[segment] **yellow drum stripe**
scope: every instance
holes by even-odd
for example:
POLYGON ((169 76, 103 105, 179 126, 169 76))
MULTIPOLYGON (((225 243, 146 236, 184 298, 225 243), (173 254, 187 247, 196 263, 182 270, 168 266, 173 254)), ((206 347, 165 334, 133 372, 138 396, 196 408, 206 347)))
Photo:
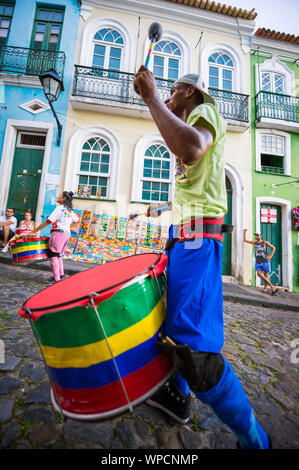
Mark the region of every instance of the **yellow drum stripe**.
POLYGON ((44 244, 38 244, 30 245, 23 247, 11 248, 12 253, 15 254, 28 251, 38 250, 43 249, 47 249, 48 247, 48 245, 43 243, 44 244))
MULTIPOLYGON (((88 367, 111 359, 111 355, 105 339, 100 341, 86 346, 71 348, 57 348, 41 345, 47 366, 57 368, 78 367, 76 368, 88 367)), ((108 338, 109 344, 114 355, 114 357, 137 346, 150 339, 157 331, 165 319, 165 311, 162 298, 149 315, 138 323, 108 338)))

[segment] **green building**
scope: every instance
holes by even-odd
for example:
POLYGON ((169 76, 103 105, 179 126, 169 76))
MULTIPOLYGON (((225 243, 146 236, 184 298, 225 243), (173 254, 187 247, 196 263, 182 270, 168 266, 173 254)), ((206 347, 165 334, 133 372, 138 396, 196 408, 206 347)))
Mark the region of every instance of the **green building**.
MULTIPOLYGON (((253 152, 252 164, 253 232, 261 232, 264 240, 269 241, 277 248, 271 262, 271 269, 270 280, 272 284, 287 287, 290 291, 299 292, 299 229, 295 230, 293 211, 299 204, 299 69, 299 36, 259 28, 253 37, 251 51, 251 94, 252 98, 251 109, 252 148, 253 152)), ((260 279, 256 277, 253 262, 253 285, 259 285, 260 279)))

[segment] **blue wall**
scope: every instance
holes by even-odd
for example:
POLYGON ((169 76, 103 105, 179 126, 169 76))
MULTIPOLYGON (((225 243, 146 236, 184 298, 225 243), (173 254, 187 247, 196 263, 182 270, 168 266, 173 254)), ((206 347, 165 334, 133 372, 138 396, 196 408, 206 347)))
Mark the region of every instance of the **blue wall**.
MULTIPOLYGON (((67 113, 72 80, 74 59, 78 30, 80 10, 80 3, 76 0, 58 0, 52 1, 16 0, 8 39, 7 46, 30 47, 33 26, 37 6, 63 6, 65 9, 62 32, 60 43, 59 50, 64 52, 66 57, 63 78, 64 90, 53 104, 59 120, 63 126, 60 146, 57 146, 57 141, 58 131, 55 119, 50 109, 35 115, 19 107, 21 105, 35 98, 40 100, 47 104, 47 101, 42 89, 3 85, 0 77, 0 160, 6 156, 3 153, 3 143, 6 127, 7 119, 23 120, 35 122, 40 121, 54 123, 53 135, 50 159, 48 173, 55 174, 60 174, 63 143, 64 139, 65 123, 67 113)), ((56 187, 52 186, 46 186, 45 199, 42 214, 42 221, 46 218, 56 206, 56 187)))

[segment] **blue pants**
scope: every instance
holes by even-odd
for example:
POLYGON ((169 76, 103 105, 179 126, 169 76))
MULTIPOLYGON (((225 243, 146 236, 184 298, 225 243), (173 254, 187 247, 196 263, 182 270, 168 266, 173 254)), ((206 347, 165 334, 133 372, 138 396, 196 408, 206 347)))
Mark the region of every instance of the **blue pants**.
MULTIPOLYGON (((203 239, 187 243, 177 242, 168 254, 167 277, 168 286, 167 295, 167 305, 166 334, 178 344, 188 344, 192 350, 205 352, 220 353, 224 342, 222 279, 221 275, 222 265, 222 243, 212 239, 203 239)), ((240 382, 228 362, 224 358, 224 371, 221 378, 216 386, 203 393, 195 392, 196 396, 204 403, 208 404, 212 407, 219 418, 229 426, 238 438, 242 448, 269 448, 268 436, 257 421, 240 382)), ((189 386, 179 373, 175 381, 184 395, 189 395, 189 386)))

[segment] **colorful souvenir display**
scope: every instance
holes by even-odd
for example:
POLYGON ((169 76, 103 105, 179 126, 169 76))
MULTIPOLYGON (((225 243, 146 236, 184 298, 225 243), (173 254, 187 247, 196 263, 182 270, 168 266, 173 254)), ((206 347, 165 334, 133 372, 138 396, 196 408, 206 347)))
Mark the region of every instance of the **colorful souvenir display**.
POLYGON ((101 194, 102 188, 97 188, 96 197, 98 199, 102 198, 101 197, 101 194))
POLYGON ((106 238, 109 239, 113 239, 116 237, 117 227, 117 221, 118 221, 117 217, 110 217, 109 219, 107 231, 106 238))
POLYGON ((106 238, 107 229, 108 229, 109 218, 110 218, 109 214, 102 214, 101 219, 97 236, 100 238, 106 238))
POLYGON ((136 220, 134 219, 130 219, 132 220, 128 220, 127 226, 126 235, 125 241, 127 242, 134 243, 135 238, 136 220))
POLYGON ((117 234, 116 236, 118 240, 124 240, 126 236, 126 232, 127 224, 128 219, 125 217, 120 217, 118 221, 117 234))
POLYGON ((84 210, 82 215, 80 228, 79 233, 81 235, 87 235, 91 218, 91 211, 85 210, 84 210))
POLYGON ((101 215, 97 214, 94 213, 91 219, 89 231, 89 235, 93 237, 97 237, 100 227, 101 219, 101 215))

